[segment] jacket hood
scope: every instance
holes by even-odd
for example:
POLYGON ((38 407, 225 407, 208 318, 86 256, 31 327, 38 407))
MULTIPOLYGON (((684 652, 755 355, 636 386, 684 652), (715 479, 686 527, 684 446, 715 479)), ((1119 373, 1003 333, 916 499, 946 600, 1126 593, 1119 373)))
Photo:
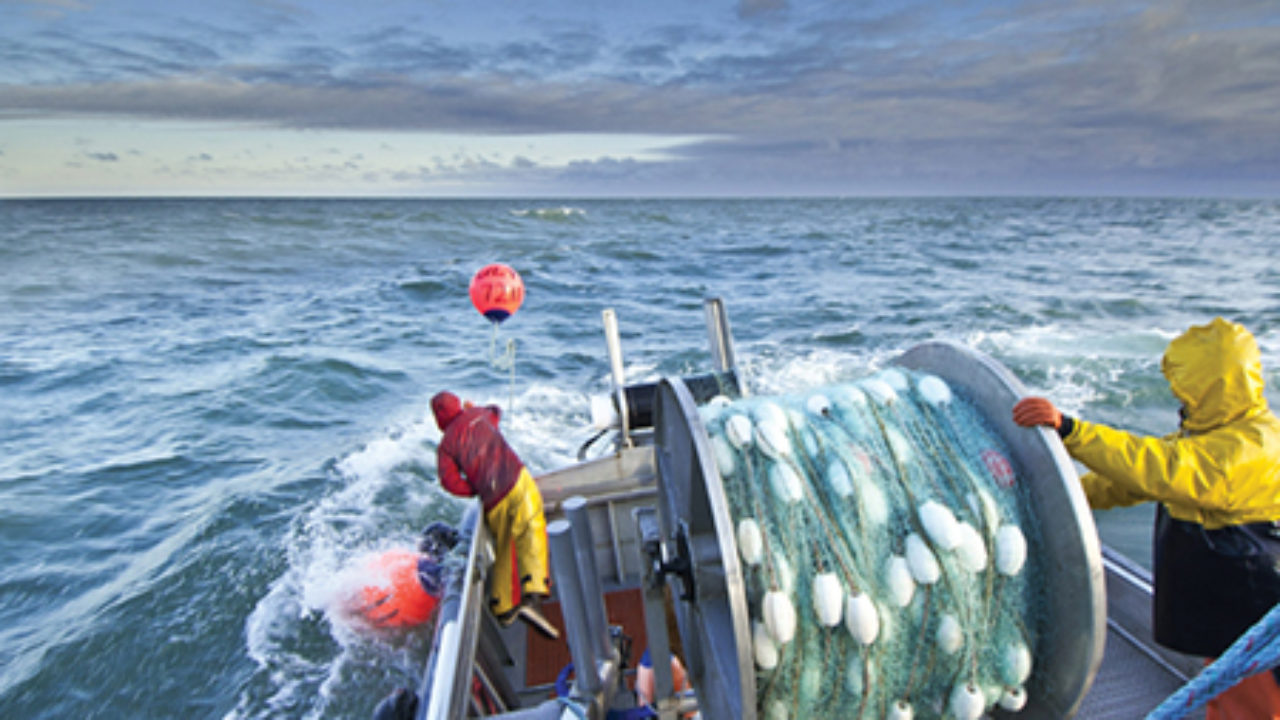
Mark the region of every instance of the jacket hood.
POLYGON ((438 428, 443 432, 462 412, 462 405, 458 397, 451 392, 443 391, 436 394, 431 400, 431 406, 438 428))
POLYGON ((1162 361, 1162 370, 1174 394, 1184 405, 1183 429, 1193 432, 1204 432, 1267 408, 1260 354, 1254 337, 1242 326, 1219 317, 1205 325, 1193 326, 1169 344, 1162 361))

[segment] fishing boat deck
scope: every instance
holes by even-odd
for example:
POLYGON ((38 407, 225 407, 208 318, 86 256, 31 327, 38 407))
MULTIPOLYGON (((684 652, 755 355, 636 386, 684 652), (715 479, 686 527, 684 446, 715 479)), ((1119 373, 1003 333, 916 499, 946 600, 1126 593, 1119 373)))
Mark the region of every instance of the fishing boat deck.
MULTIPOLYGON (((1090 720, 1132 720, 1145 716, 1198 672, 1200 661, 1156 646, 1150 628, 1151 578, 1148 570, 1104 546, 1103 551, 1108 613, 1106 646, 1100 668, 1075 717, 1090 720)), ((639 597, 629 597, 625 588, 638 580, 640 569, 631 563, 635 550, 630 508, 654 501, 649 466, 640 453, 619 458, 626 468, 619 473, 633 482, 622 485, 613 484, 607 496, 574 474, 544 477, 549 508, 554 516, 560 503, 574 493, 593 497, 593 525, 598 532, 596 554, 610 592, 607 603, 611 623, 622 626, 634 642, 633 658, 638 658, 645 648, 645 628, 639 597)), ((505 638, 526 661, 511 669, 513 682, 525 688, 529 698, 548 696, 557 673, 568 661, 568 650, 520 627, 507 630, 505 638)), ((558 608, 552 605, 547 612, 562 628, 558 608)))
MULTIPOLYGON (((1198 660, 1158 647, 1150 632, 1151 581, 1149 573, 1126 558, 1104 547, 1108 609, 1108 629, 1103 662, 1077 716, 1089 720, 1127 720, 1143 717, 1195 675, 1199 668, 1198 660)), ((1204 717, 1202 712, 1189 717, 1204 717)))
MULTIPOLYGON (((637 449, 540 477, 549 519, 562 518, 561 507, 573 496, 587 499, 591 520, 594 553, 606 598, 608 621, 632 639, 631 663, 635 663, 647 646, 647 630, 639 591, 643 570, 637 530, 632 510, 656 502, 651 452, 637 449)), ((1151 583, 1150 572, 1104 546, 1103 555, 1107 601, 1106 646, 1098 672, 1075 717, 1090 720, 1132 720, 1143 717, 1199 671, 1200 661, 1156 646, 1150 630, 1151 583)), ((457 717, 496 714, 519 707, 531 707, 555 695, 555 679, 571 659, 565 641, 548 641, 521 623, 503 629, 475 603, 463 623, 473 626, 476 668, 488 668, 489 672, 478 672, 492 696, 503 699, 500 705, 487 708, 472 706, 469 713, 446 712, 439 714, 424 711, 419 717, 457 717)), ((565 631, 558 603, 550 602, 544 609, 549 620, 565 631)), ((424 677, 423 692, 431 686, 431 673, 424 677)), ((468 667, 472 662, 459 657, 457 666, 468 667)), ((459 699, 471 694, 462 689, 459 699)), ((999 714, 1010 719, 1020 715, 999 714)))
MULTIPOLYGON (((601 675, 584 677, 589 717, 604 717, 606 708, 629 708, 630 669, 650 644, 661 654, 669 647, 679 657, 682 639, 691 659, 709 669, 707 649, 742 647, 741 632, 699 636, 706 623, 696 624, 693 639, 681 638, 691 619, 681 615, 681 632, 675 632, 671 597, 663 598, 664 581, 654 568, 666 573, 669 559, 656 551, 655 509, 675 489, 692 484, 687 476, 668 485, 660 498, 652 432, 646 430, 628 437, 624 420, 623 440, 612 453, 544 474, 536 479, 544 500, 558 597, 562 585, 579 589, 544 605, 545 616, 562 631, 559 642, 545 639, 521 623, 503 629, 482 607, 481 596, 493 553, 484 524, 475 522, 466 567, 442 601, 433 652, 420 686, 417 718, 454 718, 509 714, 514 718, 560 718, 563 708, 555 700, 557 680, 575 658, 585 658, 601 675), (602 607, 582 599, 603 597, 602 607)), ((1096 534, 1088 522, 1080 539, 1093 548, 1091 562, 1072 541, 1042 548, 1063 565, 1081 565, 1050 589, 1060 624, 1041 640, 1048 648, 1035 690, 1053 702, 1032 702, 1018 715, 995 709, 993 717, 1050 720, 1066 715, 1093 720, 1142 718, 1200 671, 1201 661, 1159 648, 1151 635, 1151 579, 1149 571, 1103 546, 1099 568, 1096 534)), ((726 692, 723 663, 697 699, 708 720, 748 714, 749 693, 726 692)), ((709 305, 707 318, 719 371, 733 367, 726 323, 709 305)), ((662 717, 675 718, 692 708, 693 697, 659 699, 662 717)), ((689 458, 671 444, 664 445, 664 467, 683 467, 689 458)), ((623 387, 615 330, 607 334, 618 389, 623 387)), ((738 655, 733 677, 752 672, 753 664, 738 655)), ((1050 467, 1037 468, 1047 476, 1062 471, 1055 456, 1050 467)), ((1008 383, 981 366, 986 382, 1008 383)), ((912 362, 936 361, 926 351, 912 362)), ((700 505, 689 512, 710 513, 700 505)))
MULTIPOLYGON (((1149 650, 1125 630, 1113 627, 1109 629, 1105 655, 1097 676, 1076 717, 1086 720, 1132 720, 1143 717, 1184 684, 1190 677, 1180 670, 1152 657, 1149 650)), ((532 697, 547 697, 552 693, 557 672, 568 660, 567 648, 548 652, 546 642, 531 632, 518 627, 511 637, 514 644, 530 661, 521 667, 511 666, 512 680, 519 679, 529 683, 525 690, 532 697)), ((558 609, 553 608, 547 613, 553 622, 563 629, 558 609)), ((636 653, 643 653, 643 645, 636 648, 636 653)), ((1202 712, 1192 717, 1204 717, 1202 712)))
POLYGON ((1142 647, 1133 643, 1124 633, 1113 628, 1108 631, 1106 649, 1102 665, 1091 689, 1076 717, 1091 720, 1130 720, 1143 717, 1186 682, 1177 674, 1153 662, 1142 647))

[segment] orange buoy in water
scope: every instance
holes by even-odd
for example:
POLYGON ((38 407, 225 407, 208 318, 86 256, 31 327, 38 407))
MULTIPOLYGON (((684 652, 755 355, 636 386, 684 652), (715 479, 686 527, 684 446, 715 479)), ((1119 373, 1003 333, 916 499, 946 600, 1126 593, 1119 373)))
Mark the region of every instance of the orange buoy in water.
POLYGON ((419 554, 406 550, 391 550, 372 559, 367 566, 368 578, 357 599, 359 613, 374 626, 383 628, 416 626, 428 620, 437 605, 437 599, 426 592, 418 578, 419 554))
POLYGON ((524 286, 521 278, 515 270, 505 264, 495 263, 481 268, 473 277, 470 286, 470 298, 478 311, 493 322, 500 323, 515 313, 524 300, 524 286))

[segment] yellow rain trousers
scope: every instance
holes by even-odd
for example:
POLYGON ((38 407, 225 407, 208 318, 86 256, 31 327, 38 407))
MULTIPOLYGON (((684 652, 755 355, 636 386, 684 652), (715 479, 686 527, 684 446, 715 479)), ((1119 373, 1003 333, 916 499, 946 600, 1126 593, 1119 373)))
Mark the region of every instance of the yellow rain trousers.
POLYGON ((1280 422, 1267 406, 1259 351, 1251 334, 1241 326, 1218 318, 1208 324, 1192 328, 1169 344, 1161 366, 1175 396, 1184 404, 1181 431, 1163 438, 1140 436, 1078 419, 1064 443, 1071 455, 1093 471, 1080 479, 1091 506, 1098 509, 1156 501, 1163 504, 1173 519, 1196 523, 1208 529, 1280 519, 1280 422))
POLYGON ((515 589, 513 585, 512 546, 514 542, 515 565, 522 594, 549 594, 548 556, 545 519, 541 494, 527 469, 522 469, 516 483, 503 499, 485 513, 486 524, 494 537, 496 555, 490 581, 490 606, 495 616, 501 617, 515 608, 515 589))

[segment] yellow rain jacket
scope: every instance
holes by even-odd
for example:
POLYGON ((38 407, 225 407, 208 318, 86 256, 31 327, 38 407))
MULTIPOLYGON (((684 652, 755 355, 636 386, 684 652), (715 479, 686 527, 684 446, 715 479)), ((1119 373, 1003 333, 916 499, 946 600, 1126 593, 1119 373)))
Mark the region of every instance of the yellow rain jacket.
POLYGON ((1146 437, 1075 419, 1063 442, 1071 455, 1093 471, 1081 479, 1091 506, 1098 509, 1158 501, 1153 545, 1155 585, 1153 603, 1154 638, 1163 645, 1185 653, 1211 657, 1218 655, 1280 600, 1280 454, 1280 422, 1267 406, 1259 351, 1253 337, 1241 326, 1218 318, 1205 325, 1193 327, 1170 343, 1162 362, 1162 371, 1183 407, 1180 431, 1164 438, 1146 437))
POLYGON ((1064 443, 1071 455, 1093 471, 1081 479, 1091 507, 1100 509, 1156 501, 1164 505, 1171 517, 1213 529, 1231 525, 1280 520, 1280 422, 1267 406, 1259 351, 1251 334, 1241 326, 1218 318, 1206 325, 1194 327, 1170 343, 1161 366, 1175 396, 1184 404, 1181 431, 1163 438, 1141 436, 1077 419, 1064 443))

